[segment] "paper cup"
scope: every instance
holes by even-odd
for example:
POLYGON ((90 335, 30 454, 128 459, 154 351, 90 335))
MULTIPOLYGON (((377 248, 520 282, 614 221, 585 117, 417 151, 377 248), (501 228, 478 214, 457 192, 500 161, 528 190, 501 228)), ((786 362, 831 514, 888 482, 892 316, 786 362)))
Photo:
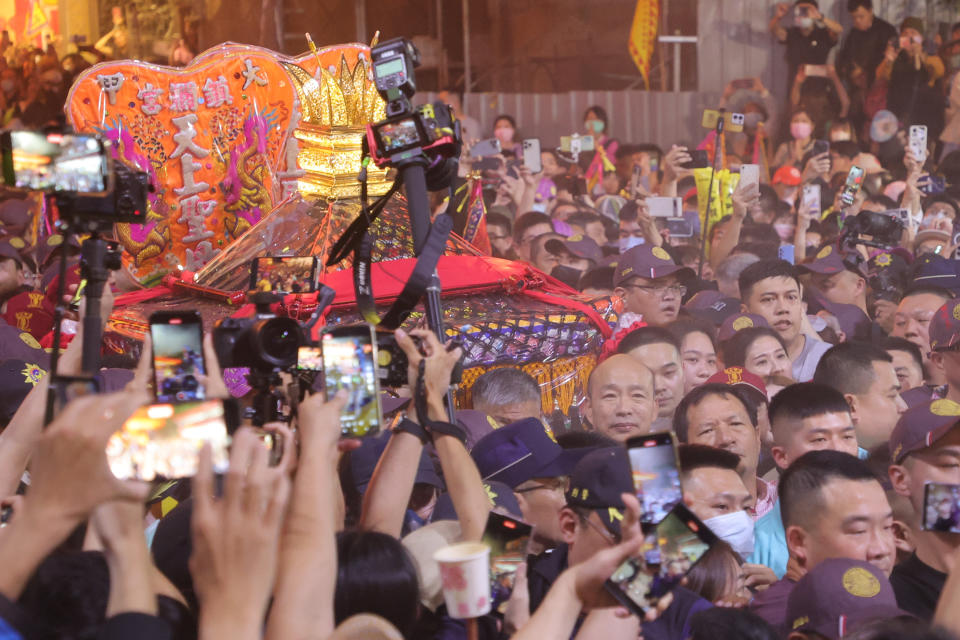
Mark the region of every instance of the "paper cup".
POLYGON ((443 593, 448 614, 454 618, 474 618, 487 614, 491 608, 489 558, 490 550, 487 545, 479 543, 461 543, 441 548, 432 556, 439 566, 443 593))

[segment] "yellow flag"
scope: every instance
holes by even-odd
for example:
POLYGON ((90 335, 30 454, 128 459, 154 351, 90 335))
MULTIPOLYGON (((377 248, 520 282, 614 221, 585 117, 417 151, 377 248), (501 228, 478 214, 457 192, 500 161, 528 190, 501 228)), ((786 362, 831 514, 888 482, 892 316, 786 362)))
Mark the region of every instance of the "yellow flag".
POLYGON ((32 35, 40 31, 43 27, 47 25, 47 17, 39 1, 34 0, 28 18, 28 25, 26 30, 28 35, 32 35))
POLYGON ((659 0, 638 0, 630 33, 629 46, 630 55, 643 77, 646 85, 649 90, 649 72, 651 60, 656 41, 659 18, 659 0))

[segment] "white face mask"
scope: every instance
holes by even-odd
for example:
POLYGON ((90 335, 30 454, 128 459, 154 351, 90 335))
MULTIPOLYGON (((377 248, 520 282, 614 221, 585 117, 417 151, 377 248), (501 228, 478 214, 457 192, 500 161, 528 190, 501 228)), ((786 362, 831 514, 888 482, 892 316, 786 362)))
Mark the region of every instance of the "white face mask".
POLYGON ((713 517, 703 521, 717 536, 726 542, 745 560, 754 551, 754 521, 745 510, 735 512, 713 517))
POLYGON ((639 238, 630 236, 628 237, 619 239, 619 250, 621 254, 636 246, 644 244, 645 242, 644 238, 639 238))

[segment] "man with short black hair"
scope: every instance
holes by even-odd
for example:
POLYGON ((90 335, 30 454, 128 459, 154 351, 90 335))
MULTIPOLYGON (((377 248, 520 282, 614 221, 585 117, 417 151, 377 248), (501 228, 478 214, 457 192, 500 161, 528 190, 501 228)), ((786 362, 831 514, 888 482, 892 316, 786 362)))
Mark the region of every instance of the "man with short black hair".
POLYGON ((891 436, 889 444, 891 459, 889 474, 891 484, 896 493, 909 499, 914 517, 910 523, 915 550, 909 558, 894 569, 891 579, 900 607, 924 620, 931 620, 948 574, 956 569, 955 561, 960 543, 960 534, 924 530, 922 526, 925 509, 925 490, 929 483, 960 484, 960 404, 948 399, 939 399, 911 408, 902 416, 891 436))
POLYGON ((954 297, 949 290, 934 286, 920 286, 912 288, 905 292, 896 309, 891 336, 904 338, 918 346, 924 358, 924 365, 926 369, 926 383, 933 385, 939 385, 945 382, 943 371, 940 367, 932 364, 929 359, 930 348, 929 323, 938 309, 954 297))
POLYGON ((901 386, 893 366, 892 356, 880 348, 867 343, 845 342, 830 348, 821 358, 813 378, 813 382, 833 388, 843 394, 848 404, 860 445, 868 450, 888 440, 900 414, 907 410, 906 404, 900 396, 901 386))
POLYGON ((771 327, 778 333, 787 345, 787 351, 792 363, 792 378, 799 382, 810 381, 821 356, 830 348, 830 344, 820 340, 806 322, 802 301, 802 287, 795 274, 794 267, 784 260, 766 259, 752 264, 740 273, 739 282, 743 311, 763 316, 771 327))
POLYGON ((756 516, 761 516, 771 509, 776 499, 776 487, 757 476, 760 447, 760 437, 758 429, 758 419, 743 391, 734 386, 718 383, 708 383, 694 389, 683 398, 675 411, 674 430, 680 442, 712 446, 735 454, 739 460, 737 470, 745 486, 754 500, 756 516))
POLYGON ((923 356, 917 345, 903 338, 889 337, 883 342, 883 347, 892 359, 896 375, 901 385, 902 393, 922 386, 924 381, 923 356))
POLYGON ((806 453, 793 462, 780 478, 779 491, 782 519, 790 555, 796 570, 755 597, 750 608, 770 623, 782 628, 786 620, 787 599, 796 584, 796 580, 825 560, 832 558, 847 558, 869 562, 888 576, 894 565, 896 548, 892 531, 893 513, 883 488, 866 463, 849 454, 838 451, 821 450, 806 453))
MULTIPOLYGON (((781 471, 789 468, 792 463, 809 451, 822 450, 835 450, 857 456, 861 453, 847 402, 841 393, 830 387, 814 383, 798 383, 784 388, 772 399, 769 410, 773 442, 771 454, 775 463, 781 471)), ((769 566, 780 577, 786 573, 789 556, 779 501, 766 515, 758 519, 756 526, 756 547, 750 561, 769 566)))
POLYGON ((514 223, 513 235, 514 239, 513 245, 519 260, 526 262, 531 262, 531 248, 535 239, 540 236, 554 231, 551 218, 542 212, 529 211, 519 216, 514 223))
POLYGON ((658 411, 657 418, 651 426, 652 431, 670 430, 672 424, 675 410, 685 392, 685 378, 681 359, 679 342, 669 330, 661 327, 642 327, 629 333, 621 339, 617 349, 618 353, 632 356, 653 372, 655 394, 658 411))
POLYGON ((516 367, 501 367, 486 372, 477 379, 471 388, 473 408, 494 419, 502 426, 527 418, 540 419, 542 414, 541 388, 533 377, 516 367))
POLYGON ((493 252, 494 257, 512 259, 516 256, 513 250, 512 224, 510 219, 506 215, 493 211, 489 211, 486 217, 487 230, 493 252))

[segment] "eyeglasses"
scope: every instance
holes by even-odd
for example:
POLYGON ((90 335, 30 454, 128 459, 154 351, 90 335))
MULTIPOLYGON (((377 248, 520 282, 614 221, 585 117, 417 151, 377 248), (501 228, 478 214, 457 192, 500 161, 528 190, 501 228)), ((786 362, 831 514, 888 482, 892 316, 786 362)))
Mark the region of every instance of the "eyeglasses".
POLYGON ((611 545, 616 545, 621 543, 621 537, 611 532, 604 527, 601 527, 593 522, 590 518, 581 516, 581 521, 585 522, 588 526, 594 530, 611 545))
POLYGON ((687 287, 679 284, 661 285, 652 286, 650 285, 626 284, 622 286, 640 289, 646 292, 663 298, 668 291, 674 293, 681 298, 687 293, 687 287))
POLYGON ((565 491, 567 483, 567 477, 558 477, 556 478, 548 479, 544 482, 538 482, 535 485, 523 488, 515 489, 515 493, 525 493, 540 490, 558 491, 561 492, 565 491))

